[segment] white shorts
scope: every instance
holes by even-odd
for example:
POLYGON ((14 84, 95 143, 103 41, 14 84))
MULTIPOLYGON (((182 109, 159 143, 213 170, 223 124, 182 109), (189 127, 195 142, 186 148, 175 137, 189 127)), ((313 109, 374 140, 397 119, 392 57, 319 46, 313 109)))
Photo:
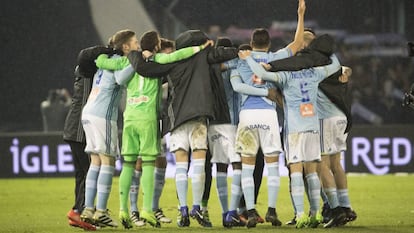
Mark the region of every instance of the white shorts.
POLYGON ((337 154, 338 152, 345 151, 347 147, 346 142, 347 137, 349 133, 344 133, 347 125, 347 118, 344 116, 338 116, 324 119, 320 119, 320 123, 321 149, 322 155, 326 155, 337 154))
POLYGON ((204 118, 200 118, 191 120, 181 125, 171 132, 169 140, 170 152, 174 152, 180 149, 184 150, 188 152, 191 147, 191 151, 198 150, 207 150, 207 120, 204 118))
POLYGON ((276 156, 282 151, 280 133, 276 110, 268 109, 248 109, 246 110, 242 110, 239 115, 239 122, 236 139, 236 152, 241 154, 244 156, 251 156, 255 157, 260 146, 265 156, 270 156, 268 155, 276 156))
POLYGON ((85 133, 86 139, 86 144, 85 153, 101 154, 115 157, 120 154, 118 140, 118 127, 116 121, 109 121, 102 118, 98 117, 88 114, 82 114, 82 122, 85 133))
POLYGON ((212 154, 211 163, 221 163, 226 164, 236 162, 240 162, 241 160, 240 155, 235 152, 235 140, 237 127, 235 125, 227 124, 219 124, 215 125, 210 125, 208 128, 208 141, 210 153, 212 154))
POLYGON ((309 132, 292 133, 287 135, 286 150, 286 159, 288 164, 302 162, 319 161, 321 160, 320 145, 320 139, 318 131, 307 131, 309 132))

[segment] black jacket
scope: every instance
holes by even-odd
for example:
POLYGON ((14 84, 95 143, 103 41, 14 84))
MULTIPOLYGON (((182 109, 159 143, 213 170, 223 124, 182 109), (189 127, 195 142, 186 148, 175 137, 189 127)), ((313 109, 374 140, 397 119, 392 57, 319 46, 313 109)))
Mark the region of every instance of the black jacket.
POLYGON ((140 52, 131 52, 128 56, 129 60, 136 72, 145 77, 164 76, 168 74, 168 79, 170 94, 170 98, 167 109, 168 113, 168 126, 163 133, 173 130, 187 121, 200 117, 206 117, 211 120, 221 119, 223 122, 230 123, 230 117, 223 86, 222 81, 217 79, 222 77, 211 74, 216 72, 212 70, 211 65, 220 63, 237 57, 237 49, 220 47, 216 48, 208 47, 192 57, 182 61, 170 64, 160 64, 150 61, 145 61, 140 52), (219 104, 220 101, 225 104, 219 104))
MULTIPOLYGON (((278 60, 268 63, 273 67, 268 71, 295 71, 312 67, 327 65, 331 63, 330 57, 333 53, 335 49, 334 41, 332 37, 326 34, 319 36, 312 41, 308 47, 300 51, 293 57, 278 60)), ((349 132, 352 125, 352 117, 350 109, 350 104, 346 97, 347 95, 347 83, 341 83, 338 79, 342 73, 341 69, 334 74, 323 80, 319 85, 319 87, 324 93, 347 117, 347 126, 345 132, 349 132)))
POLYGON ((85 137, 82 124, 81 123, 81 115, 84 104, 85 105, 92 87, 93 77, 97 70, 95 63, 95 59, 101 54, 112 54, 114 50, 103 46, 94 46, 81 50, 78 56, 78 65, 75 69, 74 78, 74 87, 71 106, 65 121, 63 136, 63 139, 67 141, 72 141, 84 143, 85 141, 85 137))
POLYGON ((349 132, 352 126, 352 122, 351 105, 347 96, 348 91, 348 87, 347 83, 341 83, 338 79, 342 74, 342 68, 334 74, 323 80, 319 85, 319 87, 330 100, 346 115, 347 119, 347 125, 345 131, 345 133, 349 132))
POLYGON ((215 94, 214 97, 214 103, 213 107, 214 111, 214 119, 211 119, 210 124, 230 124, 231 120, 227 98, 225 91, 223 79, 222 74, 221 65, 220 63, 218 64, 214 64, 210 65, 210 73, 212 88, 214 91, 214 93, 221 93, 219 94, 215 94))
POLYGON ((322 66, 327 65, 331 63, 330 56, 334 51, 334 41, 332 37, 326 34, 320 36, 316 38, 310 43, 308 47, 298 52, 297 52, 295 56, 270 62, 271 68, 269 71, 275 72, 278 71, 295 71, 316 66, 322 66))

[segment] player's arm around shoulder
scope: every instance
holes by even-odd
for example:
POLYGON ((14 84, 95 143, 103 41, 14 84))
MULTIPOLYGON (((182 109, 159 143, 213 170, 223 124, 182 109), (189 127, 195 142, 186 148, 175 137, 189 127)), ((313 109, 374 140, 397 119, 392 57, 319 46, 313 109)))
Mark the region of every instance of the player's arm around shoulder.
POLYGON ((264 69, 262 65, 258 63, 250 56, 251 52, 247 50, 243 50, 245 51, 240 51, 238 54, 240 59, 245 60, 248 64, 251 69, 256 76, 264 80, 269 81, 275 82, 279 82, 279 78, 280 79, 277 73, 272 72, 268 72, 264 69))
POLYGON ((239 73, 234 68, 231 73, 230 80, 232 87, 234 91, 239 93, 252 96, 256 96, 267 97, 269 93, 268 89, 264 88, 259 88, 255 87, 243 82, 243 81, 239 73))
POLYGON ((198 46, 194 46, 183 48, 168 54, 164 53, 158 53, 154 55, 154 61, 158 63, 163 64, 171 63, 175 62, 189 58, 193 56, 210 45, 211 45, 211 40, 208 40, 205 44, 198 46))
POLYGON ((131 64, 129 65, 124 68, 125 69, 119 70, 114 72, 114 76, 117 83, 121 85, 126 85, 133 77, 135 73, 135 71, 131 64))
POLYGON ((332 54, 330 58, 331 58, 332 62, 331 64, 325 66, 317 67, 315 69, 316 72, 320 73, 323 77, 324 78, 328 77, 335 73, 340 69, 341 69, 341 66, 339 61, 335 54, 332 54))
POLYGON ((124 56, 123 57, 111 58, 106 54, 100 54, 95 61, 96 65, 99 69, 112 70, 120 70, 127 66, 129 63, 128 59, 124 56))

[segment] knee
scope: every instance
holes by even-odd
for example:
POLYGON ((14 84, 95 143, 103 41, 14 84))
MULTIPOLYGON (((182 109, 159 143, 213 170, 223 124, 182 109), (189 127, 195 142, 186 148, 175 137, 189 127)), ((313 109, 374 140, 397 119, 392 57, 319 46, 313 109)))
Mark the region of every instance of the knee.
POLYGON ((331 168, 332 173, 335 174, 336 174, 341 171, 342 167, 340 163, 332 163, 330 168, 331 168))

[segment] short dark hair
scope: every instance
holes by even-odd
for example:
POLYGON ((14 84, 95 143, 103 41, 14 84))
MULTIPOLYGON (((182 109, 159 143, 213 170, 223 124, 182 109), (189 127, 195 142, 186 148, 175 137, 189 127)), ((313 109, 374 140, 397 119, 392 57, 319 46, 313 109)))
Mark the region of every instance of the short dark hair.
POLYGON ((174 41, 164 38, 160 38, 161 40, 161 49, 159 50, 163 50, 168 48, 172 48, 174 51, 175 47, 174 41))
POLYGON ((179 34, 175 41, 176 47, 176 49, 179 49, 192 46, 198 46, 204 44, 209 39, 207 35, 203 31, 199 30, 188 30, 184 32, 180 34, 179 34))
POLYGON ((266 29, 262 28, 258 28, 254 30, 251 37, 251 43, 252 47, 258 48, 261 49, 268 48, 270 45, 271 44, 269 32, 266 29))
POLYGON ((112 46, 113 44, 114 49, 121 51, 122 51, 122 45, 126 43, 134 36, 135 36, 135 32, 132 31, 128 29, 124 30, 119 31, 112 36, 110 41, 112 41, 112 46))
POLYGON ((158 32, 154 31, 149 31, 147 32, 146 32, 141 36, 140 41, 141 49, 144 50, 154 51, 159 42, 159 36, 158 32))
POLYGON ((218 37, 216 41, 216 47, 221 47, 219 46, 226 47, 233 47, 233 44, 230 38, 226 37, 218 37))
POLYGON ((248 44, 242 44, 237 48, 240 50, 252 50, 252 47, 248 44))

